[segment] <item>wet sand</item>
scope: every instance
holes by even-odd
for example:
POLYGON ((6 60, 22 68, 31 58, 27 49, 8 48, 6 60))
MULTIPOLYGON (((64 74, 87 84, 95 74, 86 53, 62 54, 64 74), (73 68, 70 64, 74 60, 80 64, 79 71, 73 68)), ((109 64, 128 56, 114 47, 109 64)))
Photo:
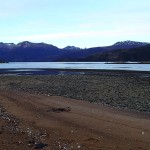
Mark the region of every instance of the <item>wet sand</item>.
MULTIPOLYGON (((75 83, 82 83, 82 86, 88 85, 88 89, 97 89, 101 85, 91 86, 99 81, 105 81, 103 85, 103 89, 106 90, 106 81, 111 81, 114 86, 118 85, 124 81, 131 83, 129 84, 125 84, 124 89, 126 86, 131 90, 133 89, 128 87, 134 85, 137 91, 141 88, 141 92, 146 92, 139 98, 144 99, 143 95, 148 94, 146 90, 142 90, 145 85, 149 91, 149 78, 142 78, 134 84, 135 78, 131 75, 116 75, 109 75, 109 78, 106 74, 103 76, 77 76, 56 76, 31 76, 23 78, 24 77, 15 77, 11 76, 1 77, 0 94, 0 149, 3 150, 5 149, 10 150, 14 149, 18 150, 39 149, 55 150, 64 149, 70 149, 77 150, 75 149, 92 150, 150 150, 150 117, 149 110, 145 111, 134 111, 137 109, 123 109, 105 105, 105 101, 92 103, 87 99, 79 100, 71 98, 71 90, 68 89, 74 80, 74 85, 78 86, 75 83), (51 83, 54 89, 60 87, 68 90, 69 96, 58 93, 56 92, 62 89, 52 91, 50 87, 46 85, 51 83), (84 85, 89 77, 93 82, 84 85), (45 92, 39 88, 45 84, 45 92), (76 78, 71 82, 72 77, 76 78), (49 89, 49 94, 47 93, 47 89, 49 89), (54 85, 52 81, 56 81, 54 85), (67 82, 65 81, 70 81, 71 83, 67 82)), ((84 90, 79 94, 81 95, 88 91, 84 90)), ((113 89, 113 85, 109 87, 113 89)), ((81 89, 81 84, 78 89, 81 89)), ((109 97, 113 95, 108 95, 109 97)), ((131 98, 129 94, 129 99, 131 98)), ((134 93, 135 88, 133 90, 134 93)))

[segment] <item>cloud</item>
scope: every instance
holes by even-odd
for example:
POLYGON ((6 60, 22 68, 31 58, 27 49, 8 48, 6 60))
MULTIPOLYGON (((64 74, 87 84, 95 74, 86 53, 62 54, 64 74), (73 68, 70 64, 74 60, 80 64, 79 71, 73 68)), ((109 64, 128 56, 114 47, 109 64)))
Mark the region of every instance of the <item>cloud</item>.
POLYGON ((122 30, 116 30, 98 31, 93 31, 75 32, 58 33, 46 34, 37 34, 22 36, 11 36, 5 37, 5 40, 8 39, 8 41, 21 41, 25 40, 34 41, 42 41, 53 40, 70 39, 70 38, 74 39, 78 39, 95 38, 104 38, 122 37, 126 36, 131 37, 135 36, 146 35, 150 34, 150 29, 141 29, 143 30, 135 29, 124 29, 122 30))
POLYGON ((141 41, 145 42, 150 42, 150 41, 148 41, 148 38, 150 34, 150 29, 140 30, 132 30, 126 29, 124 30, 116 30, 110 31, 112 30, 106 31, 96 31, 78 32, 70 32, 47 34, 35 34, 23 36, 6 36, 0 37, 0 41, 6 42, 10 42, 17 43, 23 41, 40 42, 44 42, 56 45, 57 46, 62 48, 68 45, 72 45, 84 48, 87 47, 103 46, 110 45, 118 41, 131 40, 141 41))

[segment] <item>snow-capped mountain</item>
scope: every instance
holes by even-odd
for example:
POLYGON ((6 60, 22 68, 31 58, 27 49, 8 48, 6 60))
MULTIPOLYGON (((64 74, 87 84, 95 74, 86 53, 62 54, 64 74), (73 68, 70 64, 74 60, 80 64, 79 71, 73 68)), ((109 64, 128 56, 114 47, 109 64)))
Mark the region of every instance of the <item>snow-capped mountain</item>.
POLYGON ((52 61, 52 60, 57 58, 57 55, 58 57, 60 53, 60 49, 55 46, 49 44, 41 43, 33 43, 28 41, 24 41, 17 44, 9 43, 0 43, 0 60, 4 60, 8 62, 11 61, 52 61))
POLYGON ((44 43, 33 43, 28 41, 24 41, 19 43, 15 46, 17 47, 24 48, 49 48, 53 47, 57 48, 57 47, 50 44, 44 43))
POLYGON ((15 46, 19 47, 26 48, 31 46, 35 44, 28 41, 24 41, 19 43, 15 46))
POLYGON ((16 46, 15 45, 14 43, 6 43, 0 42, 0 49, 12 49, 16 46))
POLYGON ((62 49, 64 50, 82 50, 78 47, 72 46, 68 46, 64 48, 62 49))
POLYGON ((149 44, 150 43, 143 42, 139 42, 127 40, 128 41, 121 41, 116 43, 112 45, 113 48, 122 49, 134 48, 144 46, 149 44))

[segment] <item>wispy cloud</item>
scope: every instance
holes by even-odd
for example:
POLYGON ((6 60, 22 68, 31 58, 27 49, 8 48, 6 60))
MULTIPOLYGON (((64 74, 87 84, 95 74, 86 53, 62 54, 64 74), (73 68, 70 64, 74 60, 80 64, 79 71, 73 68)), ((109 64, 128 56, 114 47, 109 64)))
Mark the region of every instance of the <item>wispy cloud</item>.
POLYGON ((12 41, 12 40, 17 41, 29 40, 34 41, 40 41, 55 40, 66 39, 75 38, 73 39, 79 38, 77 39, 84 38, 90 38, 97 37, 104 38, 109 37, 114 37, 129 36, 127 37, 133 36, 146 34, 146 35, 150 34, 150 29, 138 30, 140 29, 125 29, 123 30, 117 30, 101 31, 92 31, 76 32, 68 32, 64 33, 42 34, 37 34, 25 36, 12 36, 4 37, 4 38, 9 40, 12 41))

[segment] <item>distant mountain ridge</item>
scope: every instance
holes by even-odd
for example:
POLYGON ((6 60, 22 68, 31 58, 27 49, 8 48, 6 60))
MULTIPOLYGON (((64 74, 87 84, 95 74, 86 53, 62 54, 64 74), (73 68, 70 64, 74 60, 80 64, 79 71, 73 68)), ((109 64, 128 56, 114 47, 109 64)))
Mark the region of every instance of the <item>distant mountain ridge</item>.
POLYGON ((116 50, 116 48, 119 49, 126 49, 139 47, 144 46, 149 44, 150 43, 142 42, 137 42, 128 40, 126 41, 117 42, 111 46, 114 47, 116 50))
POLYGON ((22 61, 26 61, 24 62, 30 61, 28 62, 41 61, 53 61, 60 53, 60 49, 55 46, 51 45, 52 44, 40 43, 33 43, 28 41, 24 41, 17 44, 10 43, 12 44, 6 43, 0 43, 0 59, 8 62, 12 61, 13 62, 18 61, 16 62, 22 61))
MULTIPOLYGON (((139 48, 145 46, 146 46, 150 43, 143 42, 127 41, 118 42, 110 46, 100 47, 95 47, 84 49, 82 49, 78 47, 72 46, 68 46, 64 48, 61 49, 53 45, 44 43, 33 43, 28 41, 24 41, 17 44, 11 43, 6 43, 0 42, 0 60, 3 60, 7 62, 17 62, 22 61, 26 62, 47 61, 77 61, 81 60, 92 61, 92 60, 88 60, 89 56, 90 58, 91 59, 91 55, 94 59, 93 55, 100 55, 105 54, 105 55, 109 53, 109 55, 115 54, 112 52, 118 50, 118 53, 114 53, 118 55, 122 50, 129 51, 133 49, 131 48, 139 48)), ((101 61, 101 59, 97 59, 97 61, 101 61)), ((149 49, 148 53, 150 51, 149 49)))

